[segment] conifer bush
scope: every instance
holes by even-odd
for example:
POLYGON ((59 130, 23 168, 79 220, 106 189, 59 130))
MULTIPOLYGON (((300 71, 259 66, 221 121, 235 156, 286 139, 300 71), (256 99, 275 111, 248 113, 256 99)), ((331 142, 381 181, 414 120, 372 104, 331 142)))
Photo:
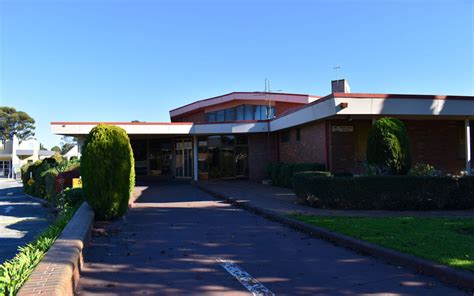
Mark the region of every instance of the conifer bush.
POLYGON ((84 143, 81 161, 81 169, 84 197, 94 210, 98 219, 110 220, 122 216, 128 208, 128 202, 135 183, 134 164, 133 153, 128 136, 122 128, 103 124, 99 124, 91 130, 84 143))
POLYGON ((375 122, 369 133, 367 149, 367 161, 369 165, 376 170, 377 174, 386 175, 403 175, 409 173, 411 166, 411 151, 407 131, 405 126, 402 121, 394 118, 381 118, 375 122))

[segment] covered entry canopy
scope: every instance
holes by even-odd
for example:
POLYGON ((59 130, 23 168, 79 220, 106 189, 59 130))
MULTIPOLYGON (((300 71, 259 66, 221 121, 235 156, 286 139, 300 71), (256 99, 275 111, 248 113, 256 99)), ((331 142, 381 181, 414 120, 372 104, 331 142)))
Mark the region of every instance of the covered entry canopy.
MULTIPOLYGON (((268 133, 269 121, 254 121, 250 122, 236 122, 213 124, 145 122, 103 122, 104 123, 118 126, 124 128, 130 138, 135 158, 135 169, 137 175, 162 176, 171 175, 178 178, 184 178, 205 179, 215 177, 231 178, 248 176, 248 145, 247 134, 268 133)), ((92 128, 102 122, 52 122, 51 126, 54 133, 77 137, 80 145, 92 128)))

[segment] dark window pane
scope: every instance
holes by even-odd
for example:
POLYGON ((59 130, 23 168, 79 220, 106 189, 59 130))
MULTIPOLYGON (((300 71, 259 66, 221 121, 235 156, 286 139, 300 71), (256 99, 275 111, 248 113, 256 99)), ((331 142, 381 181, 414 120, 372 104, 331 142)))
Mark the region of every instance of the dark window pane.
POLYGON ((236 145, 248 145, 248 139, 246 135, 236 135, 236 145))
POLYGON ((221 122, 225 121, 225 114, 224 110, 220 110, 216 112, 216 120, 217 122, 221 122))
POLYGON ((245 120, 253 120, 254 118, 253 107, 255 106, 251 105, 245 105, 245 120))
POLYGON ((234 121, 235 119, 235 109, 233 108, 229 108, 231 109, 226 109, 225 112, 225 121, 234 121))
POLYGON ((301 132, 300 128, 297 128, 296 131, 296 140, 299 141, 300 141, 301 137, 301 132))
POLYGON ((222 147, 233 147, 234 145, 235 136, 231 135, 223 135, 222 137, 221 135, 222 147))
POLYGON ((270 119, 274 117, 275 115, 275 109, 272 105, 270 108, 269 115, 268 119, 269 118, 270 119))
POLYGON ((206 116, 207 122, 215 122, 216 120, 216 113, 214 112, 209 112, 211 113, 207 113, 206 116))
POLYGON ((221 145, 221 137, 219 136, 209 136, 208 139, 208 147, 220 147, 221 145))
POLYGON ((255 120, 259 120, 263 119, 261 117, 261 106, 255 106, 254 113, 254 118, 255 120))
POLYGON ((244 114, 244 105, 242 105, 237 107, 236 108, 236 120, 243 120, 245 119, 244 114))

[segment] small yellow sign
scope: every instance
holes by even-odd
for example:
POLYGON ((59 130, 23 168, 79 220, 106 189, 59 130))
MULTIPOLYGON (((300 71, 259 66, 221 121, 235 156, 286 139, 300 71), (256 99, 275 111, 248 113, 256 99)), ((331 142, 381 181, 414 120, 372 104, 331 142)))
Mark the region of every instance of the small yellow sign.
POLYGON ((73 178, 72 181, 72 187, 75 188, 82 188, 82 180, 79 178, 73 178))

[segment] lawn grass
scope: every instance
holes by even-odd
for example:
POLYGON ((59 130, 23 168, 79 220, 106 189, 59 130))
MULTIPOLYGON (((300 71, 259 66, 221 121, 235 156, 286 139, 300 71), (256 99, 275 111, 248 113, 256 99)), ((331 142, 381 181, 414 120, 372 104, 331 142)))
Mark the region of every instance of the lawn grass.
POLYGON ((474 271, 474 218, 431 218, 409 217, 379 217, 375 218, 359 217, 332 217, 299 215, 289 215, 298 220, 379 245, 450 266, 456 268, 474 271))

